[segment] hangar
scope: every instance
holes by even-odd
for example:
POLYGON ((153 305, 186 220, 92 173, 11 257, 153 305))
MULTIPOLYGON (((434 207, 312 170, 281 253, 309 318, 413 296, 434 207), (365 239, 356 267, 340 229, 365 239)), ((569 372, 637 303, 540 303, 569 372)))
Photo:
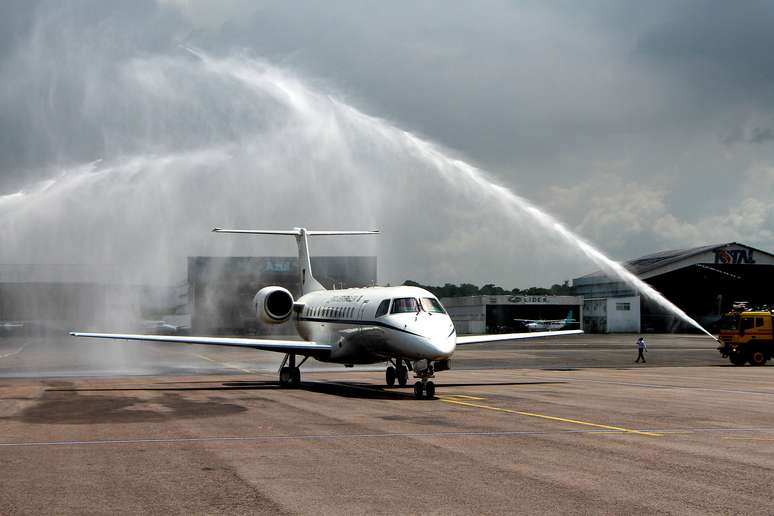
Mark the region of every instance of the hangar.
MULTIPOLYGON (((441 301, 451 318, 459 334, 503 333, 522 332, 527 331, 525 324, 516 320, 558 320, 569 318, 582 322, 583 298, 574 296, 560 296, 498 295, 494 296, 443 297, 441 301)), ((577 329, 577 325, 569 329, 577 329)))
MULTIPOLYGON (((659 291, 701 324, 711 330, 715 329, 721 315, 730 310, 735 302, 745 301, 752 305, 774 305, 774 254, 735 242, 653 253, 627 262, 623 266, 659 291)), ((642 296, 622 281, 599 271, 573 280, 573 287, 576 294, 584 297, 583 325, 587 332, 671 332, 692 330, 687 324, 642 296)))
POLYGON ((117 266, 88 264, 1 264, 0 269, 0 323, 22 321, 26 332, 33 329, 37 331, 68 330, 79 327, 107 327, 131 330, 143 319, 157 319, 162 314, 168 314, 185 308, 185 285, 158 286, 133 284, 124 277, 122 269, 117 266))

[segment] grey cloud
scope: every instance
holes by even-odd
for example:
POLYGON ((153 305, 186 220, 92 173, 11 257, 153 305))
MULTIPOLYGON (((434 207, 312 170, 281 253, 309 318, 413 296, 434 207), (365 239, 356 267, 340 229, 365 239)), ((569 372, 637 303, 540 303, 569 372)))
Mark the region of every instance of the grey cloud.
POLYGON ((774 140, 774 129, 770 128, 755 128, 752 133, 750 140, 750 142, 758 144, 768 142, 774 140))

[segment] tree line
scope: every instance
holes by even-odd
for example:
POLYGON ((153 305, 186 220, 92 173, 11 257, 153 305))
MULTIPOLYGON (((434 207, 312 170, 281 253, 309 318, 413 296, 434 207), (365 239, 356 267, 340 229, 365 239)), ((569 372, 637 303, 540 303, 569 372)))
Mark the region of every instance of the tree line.
POLYGON ((486 284, 480 287, 476 285, 468 283, 462 283, 458 285, 447 283, 442 286, 423 285, 417 282, 410 280, 406 280, 402 285, 419 287, 429 291, 439 298, 448 297, 458 297, 488 295, 523 295, 527 296, 550 295, 573 295, 573 290, 568 281, 565 281, 561 284, 553 284, 550 288, 538 287, 530 287, 526 289, 515 288, 508 290, 493 284, 486 284))

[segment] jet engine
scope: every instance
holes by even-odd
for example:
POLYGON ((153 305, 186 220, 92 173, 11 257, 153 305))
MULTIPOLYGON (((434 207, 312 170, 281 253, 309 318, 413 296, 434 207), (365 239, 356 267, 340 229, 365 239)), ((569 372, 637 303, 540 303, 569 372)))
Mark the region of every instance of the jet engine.
POLYGON ((258 291, 254 297, 253 302, 254 307, 257 318, 261 321, 268 324, 277 324, 285 322, 289 320, 292 314, 294 300, 292 295, 287 289, 276 286, 265 287, 258 291))

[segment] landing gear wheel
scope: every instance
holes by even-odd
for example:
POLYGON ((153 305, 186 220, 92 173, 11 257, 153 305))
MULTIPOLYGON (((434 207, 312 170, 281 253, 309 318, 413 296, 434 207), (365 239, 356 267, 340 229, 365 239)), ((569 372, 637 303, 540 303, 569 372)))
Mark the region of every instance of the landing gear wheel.
POLYGON ((280 371, 279 378, 279 382, 281 387, 286 387, 290 385, 292 378, 291 368, 287 367, 282 367, 280 371))
POLYGON ((760 350, 754 350, 749 357, 749 361, 751 365, 756 366, 764 366, 767 360, 766 356, 764 352, 760 350))
POLYGON ((732 364, 736 366, 742 366, 746 364, 747 359, 744 355, 733 353, 729 355, 729 359, 732 364))
POLYGON ((414 397, 417 399, 421 399, 423 395, 423 385, 421 381, 417 381, 414 385, 414 397))
POLYGON ((280 371, 279 378, 279 382, 281 387, 294 387, 300 385, 301 376, 299 368, 283 367, 280 371))
POLYGON ((435 387, 434 382, 430 381, 428 381, 425 385, 425 393, 426 397, 430 399, 434 398, 435 391, 435 387))
POLYGON ((408 379, 408 369, 405 365, 400 365, 397 369, 397 379, 400 386, 406 386, 408 379))
POLYGON ((389 366, 386 370, 386 384, 389 386, 393 386, 395 383, 397 374, 395 368, 391 366, 389 366))

